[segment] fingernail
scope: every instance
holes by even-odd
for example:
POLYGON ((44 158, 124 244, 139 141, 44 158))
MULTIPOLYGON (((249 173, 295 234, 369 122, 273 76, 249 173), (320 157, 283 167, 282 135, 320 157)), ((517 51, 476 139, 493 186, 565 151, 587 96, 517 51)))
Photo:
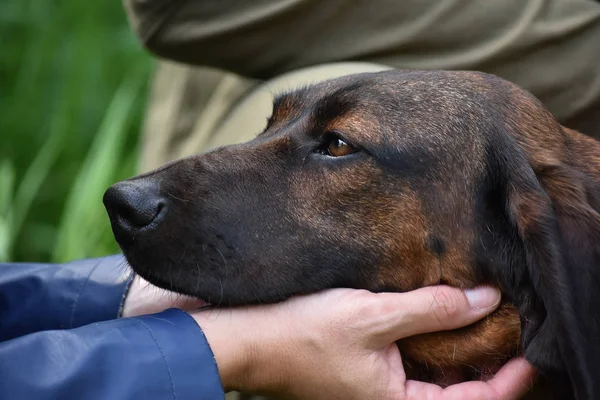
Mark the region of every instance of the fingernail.
POLYGON ((481 287, 473 289, 468 289, 464 291, 467 299, 471 308, 478 310, 486 310, 493 307, 497 306, 499 304, 501 297, 500 291, 498 289, 490 287, 481 287))

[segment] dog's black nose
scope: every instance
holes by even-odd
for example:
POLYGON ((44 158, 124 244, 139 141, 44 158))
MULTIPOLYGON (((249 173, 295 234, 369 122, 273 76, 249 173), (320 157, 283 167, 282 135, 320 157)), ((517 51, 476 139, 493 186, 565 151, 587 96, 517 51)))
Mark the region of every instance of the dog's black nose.
POLYGON ((142 180, 126 181, 120 182, 110 187, 104 194, 103 201, 109 215, 115 235, 120 242, 119 234, 133 234, 157 220, 163 211, 165 204, 165 200, 161 197, 157 185, 151 181, 140 179, 142 180))

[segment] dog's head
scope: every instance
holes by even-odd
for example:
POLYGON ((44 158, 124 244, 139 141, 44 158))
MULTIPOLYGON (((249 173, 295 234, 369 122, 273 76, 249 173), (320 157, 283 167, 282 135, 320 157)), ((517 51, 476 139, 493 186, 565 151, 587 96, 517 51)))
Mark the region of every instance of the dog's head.
POLYGON ((116 238, 134 270, 156 285, 198 297, 217 305, 278 301, 291 296, 332 287, 364 288, 374 291, 405 291, 439 282, 465 288, 488 282, 501 287, 505 299, 518 307, 522 325, 521 345, 530 361, 545 370, 567 370, 583 398, 600 387, 596 378, 600 345, 598 314, 593 315, 600 303, 593 292, 599 285, 600 196, 594 179, 575 166, 569 135, 533 97, 504 80, 485 74, 468 72, 386 72, 341 77, 277 97, 267 128, 252 141, 173 162, 153 172, 113 185, 104 196, 116 238))

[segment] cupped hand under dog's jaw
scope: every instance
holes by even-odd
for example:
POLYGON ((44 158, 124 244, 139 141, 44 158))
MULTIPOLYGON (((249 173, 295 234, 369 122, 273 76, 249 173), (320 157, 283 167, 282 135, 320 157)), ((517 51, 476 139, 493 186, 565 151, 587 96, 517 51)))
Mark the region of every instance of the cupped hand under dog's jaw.
POLYGON ((171 308, 178 308, 187 311, 196 309, 207 304, 201 300, 171 292, 158 288, 136 274, 133 278, 124 302, 122 312, 122 317, 130 317, 155 313, 171 308))
POLYGON ((193 312, 193 316, 203 330, 213 350, 224 388, 301 399, 449 399, 474 400, 487 399, 506 400, 520 398, 530 389, 535 378, 535 369, 522 358, 516 358, 508 363, 490 380, 465 382, 445 387, 406 379, 401 357, 395 341, 416 334, 457 328, 473 323, 496 309, 500 302, 500 295, 495 289, 483 288, 467 292, 444 286, 425 288, 406 293, 373 293, 361 290, 334 289, 311 295, 296 297, 279 304, 193 312))

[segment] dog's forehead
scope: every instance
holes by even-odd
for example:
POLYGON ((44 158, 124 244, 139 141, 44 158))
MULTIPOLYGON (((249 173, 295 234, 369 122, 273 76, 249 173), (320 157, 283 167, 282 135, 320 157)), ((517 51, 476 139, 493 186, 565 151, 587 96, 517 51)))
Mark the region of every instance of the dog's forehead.
POLYGON ((494 97, 503 92, 511 89, 507 82, 491 75, 476 72, 464 71, 409 71, 394 70, 371 73, 354 74, 322 82, 286 94, 280 98, 306 104, 317 104, 328 99, 352 102, 358 105, 365 106, 393 102, 400 106, 411 110, 426 109, 430 111, 431 107, 440 107, 452 105, 458 106, 462 105, 466 106, 478 104, 481 100, 492 101, 494 97))
MULTIPOLYGON (((277 96, 274 105, 274 116, 277 120, 297 117, 309 110, 315 120, 322 122, 350 115, 356 120, 376 122, 384 127, 395 129, 395 137, 424 139, 428 136, 439 141, 450 133, 453 140, 463 133, 466 125, 477 129, 481 124, 471 123, 491 120, 496 105, 502 103, 501 97, 510 91, 511 87, 501 80, 490 75, 470 72, 426 71, 396 71, 356 74, 326 81, 277 96)), ((474 132, 468 132, 468 136, 472 136, 474 132)))

